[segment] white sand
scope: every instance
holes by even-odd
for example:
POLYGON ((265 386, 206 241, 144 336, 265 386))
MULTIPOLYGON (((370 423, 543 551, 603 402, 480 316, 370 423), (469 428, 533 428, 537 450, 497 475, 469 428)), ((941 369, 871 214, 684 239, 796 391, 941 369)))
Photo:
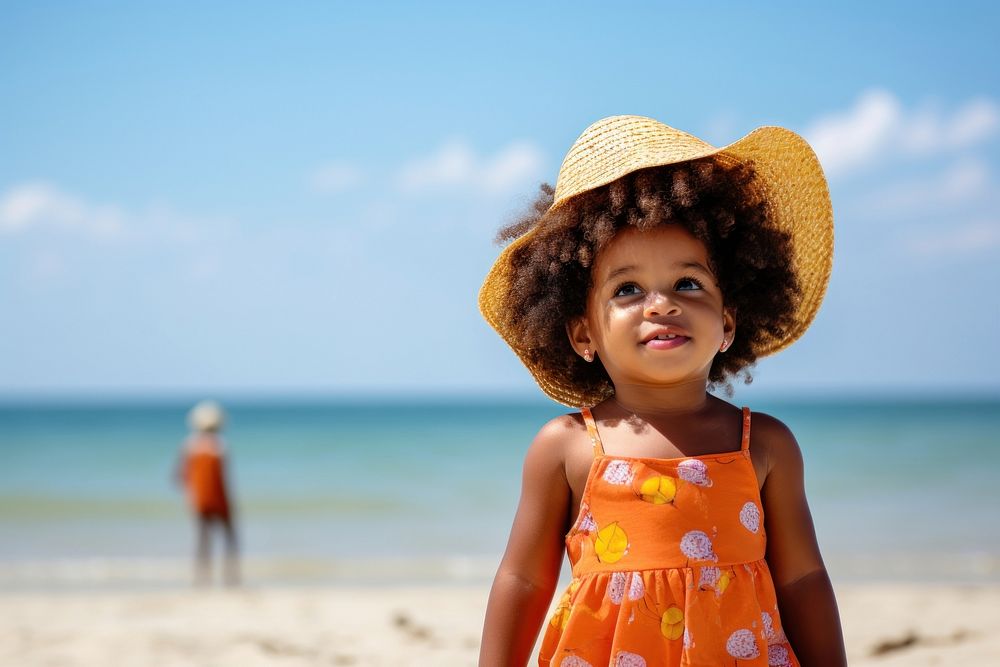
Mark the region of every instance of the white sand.
MULTIPOLYGON (((35 666, 66 665, 211 666, 390 665, 475 665, 487 589, 440 586, 431 588, 382 589, 276 589, 229 591, 172 591, 65 593, 11 593, 0 596, 0 665, 35 666)), ((939 665, 1000 666, 1000 587, 885 585, 839 586, 838 593, 851 665, 908 666, 939 665), (876 646, 885 642, 906 644, 881 656, 871 655, 876 646)))

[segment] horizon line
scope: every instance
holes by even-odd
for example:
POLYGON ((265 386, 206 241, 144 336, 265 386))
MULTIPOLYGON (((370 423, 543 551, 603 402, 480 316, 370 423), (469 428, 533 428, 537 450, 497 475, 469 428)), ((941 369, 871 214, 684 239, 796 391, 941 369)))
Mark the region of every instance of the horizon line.
MULTIPOLYGON (((410 404, 445 403, 449 404, 560 405, 534 388, 523 390, 458 390, 419 391, 405 388, 384 389, 330 389, 326 390, 239 388, 199 390, 195 389, 101 390, 79 388, 59 390, 0 391, 0 407, 59 405, 87 406, 134 404, 141 405, 192 403, 209 398, 234 405, 249 405, 266 403, 345 404, 396 403, 410 404)), ((756 399, 792 403, 805 403, 820 400, 832 400, 844 403, 916 401, 978 402, 989 403, 1000 401, 1000 386, 909 387, 796 387, 758 390, 742 385, 734 387, 736 397, 754 391, 756 399)), ((732 398, 723 392, 710 392, 725 400, 732 398)))

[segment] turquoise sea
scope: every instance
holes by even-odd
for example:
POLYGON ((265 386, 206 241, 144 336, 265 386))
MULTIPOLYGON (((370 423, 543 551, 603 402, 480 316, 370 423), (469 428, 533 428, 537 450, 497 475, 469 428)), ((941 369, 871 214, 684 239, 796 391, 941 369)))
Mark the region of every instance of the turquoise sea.
MULTIPOLYGON (((565 409, 555 404, 429 400, 420 402, 254 401, 225 402, 231 420, 226 430, 247 580, 263 584, 450 582, 489 582, 502 552, 518 496, 522 455, 539 426, 565 409)), ((878 579, 1000 582, 1000 400, 826 400, 772 400, 751 406, 783 419, 794 430, 804 452, 809 497, 823 554, 834 581, 878 579)), ((166 586, 187 584, 194 535, 181 492, 172 486, 171 471, 185 430, 186 401, 0 404, 0 589, 41 587, 166 586)))

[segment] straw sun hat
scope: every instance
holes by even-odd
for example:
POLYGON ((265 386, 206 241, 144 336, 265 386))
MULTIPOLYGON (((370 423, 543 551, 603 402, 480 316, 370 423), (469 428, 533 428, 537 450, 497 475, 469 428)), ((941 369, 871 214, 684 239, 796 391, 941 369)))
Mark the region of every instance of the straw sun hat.
POLYGON ((221 406, 217 403, 213 401, 201 401, 191 409, 188 415, 188 422, 190 427, 197 431, 218 431, 222 429, 225 421, 225 414, 221 406))
POLYGON ((833 215, 827 184, 815 153, 803 138, 786 128, 762 126, 730 145, 718 149, 698 138, 643 116, 615 116, 596 121, 581 134, 562 161, 551 208, 537 225, 510 244, 500 254, 486 278, 479 294, 480 313, 523 361, 544 392, 557 401, 576 408, 589 404, 582 391, 532 364, 513 319, 514 295, 512 291, 515 252, 537 239, 539 229, 545 227, 549 213, 579 195, 641 169, 676 164, 707 157, 732 164, 749 163, 756 174, 751 186, 757 188, 767 205, 769 219, 778 228, 790 234, 792 243, 792 263, 801 290, 792 325, 782 337, 767 338, 755 351, 757 357, 772 354, 790 345, 803 334, 814 318, 824 296, 832 268, 833 240, 833 215))

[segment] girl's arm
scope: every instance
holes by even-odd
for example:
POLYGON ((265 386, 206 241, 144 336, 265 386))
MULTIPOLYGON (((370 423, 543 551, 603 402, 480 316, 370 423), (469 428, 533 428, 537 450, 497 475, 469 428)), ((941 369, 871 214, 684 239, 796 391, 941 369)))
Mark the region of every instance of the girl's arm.
POLYGON ((483 631, 479 663, 480 667, 525 665, 546 615, 558 580, 571 494, 565 473, 564 447, 569 429, 576 426, 571 417, 565 416, 553 420, 543 427, 530 446, 524 461, 521 496, 506 550, 491 589, 483 631))
POLYGON ((810 667, 839 667, 847 665, 839 614, 833 588, 821 556, 804 490, 804 471, 802 455, 794 436, 784 424, 774 418, 754 413, 754 434, 760 438, 767 454, 767 473, 762 492, 767 540, 766 558, 774 580, 782 625, 792 647, 801 664, 810 667))

